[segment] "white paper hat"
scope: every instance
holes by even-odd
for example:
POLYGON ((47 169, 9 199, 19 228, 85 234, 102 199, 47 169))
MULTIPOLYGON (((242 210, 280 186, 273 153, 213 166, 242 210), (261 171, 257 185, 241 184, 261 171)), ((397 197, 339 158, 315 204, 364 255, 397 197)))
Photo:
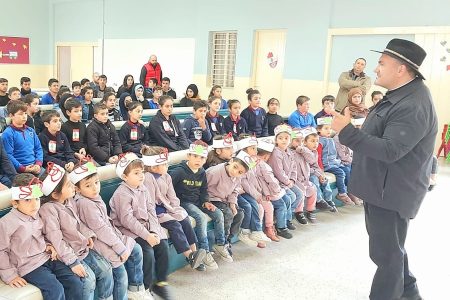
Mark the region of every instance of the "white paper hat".
POLYGON ((258 149, 261 149, 269 152, 273 152, 273 150, 275 146, 273 142, 269 139, 263 139, 258 141, 258 149))
POLYGON ((317 130, 313 127, 308 127, 306 128, 305 128, 301 130, 303 138, 307 139, 306 138, 307 136, 313 134, 317 134, 317 130))
POLYGON ((234 140, 232 134, 230 133, 222 139, 218 140, 213 140, 212 148, 217 149, 228 148, 233 147, 234 140))
POLYGON ((65 173, 65 169, 56 164, 50 161, 47 165, 47 176, 44 180, 42 184, 42 191, 45 196, 49 196, 60 182, 62 179, 65 173))
POLYGON ((257 136, 250 136, 252 137, 245 138, 238 141, 237 146, 237 150, 241 150, 251 146, 256 146, 258 145, 258 141, 256 137, 257 136))
POLYGON ((236 156, 236 158, 240 159, 242 161, 246 164, 249 169, 253 169, 256 165, 256 162, 244 151, 239 151, 239 152, 236 156))
POLYGON ((205 158, 208 156, 208 148, 203 146, 199 144, 190 144, 190 146, 188 150, 188 153, 201 156, 205 158))
POLYGON ((41 181, 37 178, 35 176, 27 186, 12 187, 11 190, 12 198, 10 199, 15 200, 22 200, 38 198, 42 196, 43 195, 42 190, 42 185, 41 181))
POLYGON ((331 125, 332 121, 332 117, 325 117, 321 118, 317 118, 317 125, 331 125))
POLYGON ((134 153, 129 152, 122 155, 116 165, 116 174, 120 179, 124 173, 125 169, 127 168, 130 163, 136 160, 140 160, 140 158, 134 153))
POLYGON ((353 119, 352 117, 351 121, 352 125, 356 126, 360 126, 364 123, 365 119, 366 118, 359 118, 353 119))
POLYGON ((93 174, 97 173, 97 169, 93 162, 89 161, 88 162, 76 168, 69 174, 69 178, 74 185, 83 179, 93 174))
POLYGON ((291 135, 292 129, 289 125, 283 124, 276 126, 274 130, 275 137, 279 134, 283 132, 285 132, 291 135))
POLYGON ((303 138, 303 135, 300 128, 293 128, 291 134, 291 139, 303 138))
POLYGON ((142 155, 142 161, 143 161, 145 166, 156 166, 168 163, 168 152, 167 148, 164 148, 163 152, 160 154, 148 156, 146 155, 142 155))

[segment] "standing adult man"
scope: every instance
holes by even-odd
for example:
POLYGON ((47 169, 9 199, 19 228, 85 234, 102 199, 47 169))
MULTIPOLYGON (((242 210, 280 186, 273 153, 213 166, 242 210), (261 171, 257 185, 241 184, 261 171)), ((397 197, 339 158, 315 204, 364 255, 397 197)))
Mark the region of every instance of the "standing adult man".
POLYGON ((366 60, 363 58, 358 58, 355 62, 352 69, 341 74, 338 81, 340 88, 337 95, 336 100, 335 108, 337 112, 343 111, 347 104, 348 100, 348 93, 353 87, 358 87, 362 90, 364 94, 362 98, 362 102, 364 103, 364 99, 366 94, 371 86, 371 81, 370 77, 365 74, 364 71, 366 64, 366 60))
POLYGON ((148 62, 142 67, 140 75, 140 83, 145 87, 143 88, 148 88, 148 83, 151 77, 152 78, 156 78, 158 82, 158 85, 161 85, 162 77, 162 70, 160 65, 157 61, 157 59, 156 55, 151 55, 148 62))
POLYGON ((369 251, 371 259, 378 267, 373 279, 370 295, 371 300, 421 300, 415 278, 409 270, 408 259, 404 246, 408 228, 409 220, 415 217, 428 188, 432 157, 437 129, 437 118, 429 90, 423 83, 424 78, 418 70, 427 53, 419 46, 407 40, 393 39, 388 44, 382 53, 375 71, 377 75, 375 84, 384 87, 388 90, 385 97, 371 110, 360 131, 351 125, 349 115, 344 116, 334 112, 333 129, 339 132, 339 139, 341 143, 351 148, 354 153, 349 189, 351 193, 364 200, 366 226, 369 237, 369 251))

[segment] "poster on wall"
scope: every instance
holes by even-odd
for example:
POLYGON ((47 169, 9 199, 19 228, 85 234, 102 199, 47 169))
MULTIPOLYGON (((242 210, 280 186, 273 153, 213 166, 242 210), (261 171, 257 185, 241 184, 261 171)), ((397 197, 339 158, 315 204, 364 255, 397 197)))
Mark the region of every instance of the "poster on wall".
POLYGON ((29 64, 29 38, 17 37, 0 36, 0 64, 29 64))

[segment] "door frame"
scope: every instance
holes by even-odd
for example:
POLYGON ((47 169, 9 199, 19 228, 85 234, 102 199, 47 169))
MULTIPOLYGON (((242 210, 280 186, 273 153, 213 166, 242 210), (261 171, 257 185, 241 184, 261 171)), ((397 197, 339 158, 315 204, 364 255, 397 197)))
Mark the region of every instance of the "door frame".
POLYGON ((57 78, 58 73, 59 69, 58 60, 58 47, 92 47, 93 53, 93 66, 95 65, 94 58, 95 60, 94 53, 94 47, 98 47, 99 46, 97 42, 56 42, 54 48, 54 56, 53 77, 57 78))

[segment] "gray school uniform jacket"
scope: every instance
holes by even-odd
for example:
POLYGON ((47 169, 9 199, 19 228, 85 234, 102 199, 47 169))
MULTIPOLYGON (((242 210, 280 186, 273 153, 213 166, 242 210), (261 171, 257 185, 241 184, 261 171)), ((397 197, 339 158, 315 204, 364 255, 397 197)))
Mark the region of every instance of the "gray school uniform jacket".
POLYGON ((161 197, 157 200, 157 204, 164 206, 167 212, 162 214, 158 215, 159 222, 162 223, 172 220, 181 221, 185 219, 188 215, 186 211, 180 205, 180 201, 175 192, 172 182, 171 176, 167 173, 160 176, 156 179, 157 187, 159 189, 161 197))
POLYGON ((263 199, 262 190, 260 185, 257 179, 256 171, 257 170, 254 169, 250 170, 241 177, 241 186, 243 191, 241 192, 249 194, 252 197, 260 204, 263 199))
POLYGON ((80 220, 90 229, 96 234, 97 238, 94 242, 94 250, 100 254, 111 263, 112 267, 117 268, 124 263, 120 260, 120 255, 127 253, 130 255, 136 242, 131 238, 122 234, 114 225, 110 217, 108 216, 106 207, 100 195, 93 199, 89 199, 78 194, 73 198, 75 199, 80 220))
POLYGON ((417 78, 407 84, 394 90, 387 92, 385 97, 371 110, 360 131, 350 124, 341 130, 339 137, 340 142, 353 150, 352 174, 349 185, 349 191, 366 202, 385 209, 396 211, 404 218, 415 218, 428 188, 431 169, 432 158, 437 130, 437 119, 430 92, 421 79, 417 78))
POLYGON ((13 207, 10 212, 2 218, 0 220, 0 278, 8 285, 12 280, 18 276, 22 277, 27 274, 33 271, 45 263, 51 257, 45 252, 46 244, 42 231, 43 225, 39 216, 33 217, 24 214, 13 207))
POLYGON ((291 150, 287 149, 284 151, 277 147, 275 147, 267 163, 272 167, 274 175, 279 181, 281 187, 287 189, 291 179, 295 183, 297 176, 297 169, 294 156, 291 150))
POLYGON ((318 154, 317 150, 311 150, 306 147, 301 147, 296 149, 296 152, 301 154, 310 167, 310 175, 314 175, 318 177, 323 176, 324 176, 324 172, 320 167, 318 163, 318 154))
POLYGON ((280 183, 274 176, 272 168, 264 161, 260 160, 255 168, 256 177, 258 181, 261 188, 262 193, 265 199, 266 200, 275 201, 280 199, 287 193, 284 189, 280 187, 280 183))
POLYGON ((348 166, 351 165, 353 157, 353 152, 350 148, 346 146, 341 144, 339 140, 339 136, 337 133, 333 138, 333 139, 335 142, 336 149, 338 156, 342 163, 343 164, 348 166))
POLYGON ((217 201, 221 202, 237 204, 237 198, 240 192, 241 180, 240 178, 236 177, 233 178, 228 175, 226 171, 226 167, 227 163, 224 163, 208 168, 206 172, 208 187, 209 201, 217 201))
POLYGON ((317 193, 316 186, 309 181, 311 170, 310 166, 301 153, 304 151, 305 146, 299 146, 293 152, 297 167, 297 173, 296 184, 300 189, 306 197, 311 197, 317 193))
POLYGON ((63 263, 69 266, 79 264, 81 260, 85 258, 89 253, 88 242, 89 238, 95 238, 94 232, 85 226, 79 219, 73 199, 70 199, 64 204, 54 201, 46 202, 39 210, 39 214, 41 217, 44 225, 43 232, 46 238, 55 248, 59 258, 63 263))
POLYGON ((111 213, 111 218, 115 226, 125 235, 135 239, 139 237, 146 240, 151 232, 156 234, 162 239, 167 239, 167 236, 159 224, 156 214, 154 201, 150 198, 150 194, 146 186, 142 185, 137 188, 133 188, 124 182, 122 182, 114 193, 110 201, 111 213))

